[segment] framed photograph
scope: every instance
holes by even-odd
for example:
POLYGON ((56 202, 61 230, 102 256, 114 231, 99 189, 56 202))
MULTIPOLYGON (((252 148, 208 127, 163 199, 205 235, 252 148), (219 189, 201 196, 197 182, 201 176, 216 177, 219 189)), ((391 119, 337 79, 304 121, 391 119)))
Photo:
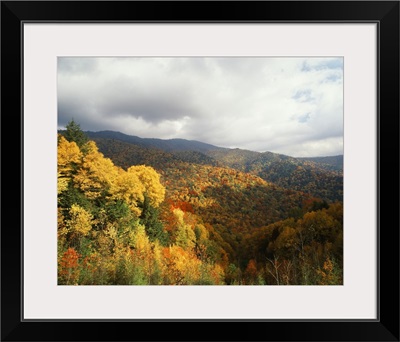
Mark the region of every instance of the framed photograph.
POLYGON ((160 1, 64 1, 3 1, 1 5, 2 39, 2 140, 1 339, 5 341, 223 341, 399 341, 399 1, 260 1, 254 2, 160 1))

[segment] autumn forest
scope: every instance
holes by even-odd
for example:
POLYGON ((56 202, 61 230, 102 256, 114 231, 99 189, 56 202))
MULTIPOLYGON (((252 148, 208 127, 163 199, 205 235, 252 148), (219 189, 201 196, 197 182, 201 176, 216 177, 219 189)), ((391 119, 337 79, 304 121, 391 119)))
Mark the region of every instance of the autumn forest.
POLYGON ((295 158, 280 154, 219 147, 199 142, 180 139, 165 140, 141 138, 111 131, 90 132, 81 130, 79 123, 71 120, 64 130, 58 130, 58 285, 343 285, 343 156, 312 158, 295 158))

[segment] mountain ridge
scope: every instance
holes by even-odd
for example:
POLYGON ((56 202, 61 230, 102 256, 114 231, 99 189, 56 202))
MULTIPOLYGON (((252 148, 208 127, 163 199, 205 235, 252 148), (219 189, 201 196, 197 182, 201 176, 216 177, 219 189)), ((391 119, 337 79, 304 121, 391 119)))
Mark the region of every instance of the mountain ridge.
POLYGON ((294 157, 284 154, 267 151, 261 152, 238 148, 225 148, 195 140, 190 140, 179 138, 170 139, 148 138, 143 138, 109 130, 95 132, 91 131, 84 131, 89 138, 94 139, 102 138, 107 139, 113 139, 148 148, 154 148, 171 153, 179 159, 189 162, 198 162, 200 159, 200 164, 208 163, 211 165, 228 166, 246 172, 251 172, 255 169, 259 170, 262 165, 269 164, 275 162, 284 162, 290 164, 303 165, 303 163, 316 166, 327 171, 334 172, 343 172, 343 155, 315 157, 294 157), (198 153, 195 157, 193 153, 198 153), (188 153, 192 152, 192 156, 188 153))
MULTIPOLYGON (((165 139, 157 138, 144 138, 133 135, 129 135, 118 131, 106 130, 101 131, 83 131, 89 137, 94 137, 113 138, 128 142, 132 142, 147 146, 160 147, 164 150, 171 150, 174 144, 178 143, 178 150, 181 151, 191 151, 189 150, 200 152, 215 150, 226 151, 235 151, 235 150, 252 152, 256 154, 271 154, 280 156, 312 161, 323 160, 327 161, 330 159, 338 159, 343 158, 343 154, 306 157, 297 157, 275 152, 267 151, 260 152, 241 148, 227 148, 196 140, 180 138, 165 139), (197 145, 204 147, 202 148, 192 148, 197 145), (161 147, 162 143, 166 144, 167 147, 161 147), (186 146, 184 148, 180 145, 186 146)), ((59 130, 61 133, 63 130, 59 130)))
POLYGON ((143 138, 109 130, 104 131, 96 131, 98 132, 87 131, 83 132, 90 138, 94 138, 99 137, 103 138, 116 139, 127 142, 131 143, 135 143, 143 146, 150 147, 156 147, 168 152, 175 151, 188 151, 205 152, 211 150, 224 150, 225 148, 220 147, 206 143, 195 140, 190 140, 178 138, 170 139, 148 138, 143 138))
POLYGON ((208 165, 216 167, 226 167, 257 176, 266 181, 289 190, 301 191, 322 199, 330 201, 343 200, 343 171, 341 167, 343 156, 333 157, 297 158, 271 152, 258 152, 236 148, 232 149, 224 148, 196 141, 191 141, 184 139, 175 139, 167 140, 152 138, 142 138, 112 131, 103 131, 97 132, 85 131, 86 135, 97 143, 100 151, 107 157, 111 159, 118 165, 125 168, 131 165, 147 164, 154 167, 158 170, 177 167, 181 162, 202 165, 208 165))

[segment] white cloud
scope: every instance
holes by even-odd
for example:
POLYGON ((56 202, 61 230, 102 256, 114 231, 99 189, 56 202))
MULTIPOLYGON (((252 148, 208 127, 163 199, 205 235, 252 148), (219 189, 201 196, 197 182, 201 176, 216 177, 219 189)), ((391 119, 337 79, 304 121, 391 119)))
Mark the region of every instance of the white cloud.
POLYGON ((59 108, 59 124, 64 125, 73 117, 84 130, 99 130, 110 129, 141 137, 172 138, 183 138, 202 141, 220 146, 236 147, 260 151, 270 151, 295 156, 313 156, 343 154, 343 61, 339 58, 230 58, 63 58, 60 63, 58 80, 59 108))

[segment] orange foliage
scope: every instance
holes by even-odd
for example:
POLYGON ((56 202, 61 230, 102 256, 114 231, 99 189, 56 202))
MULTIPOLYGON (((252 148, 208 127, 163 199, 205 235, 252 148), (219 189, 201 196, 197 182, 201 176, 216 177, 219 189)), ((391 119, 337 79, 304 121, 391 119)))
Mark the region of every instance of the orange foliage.
POLYGON ((248 264, 245 271, 245 275, 252 283, 257 277, 257 273, 258 275, 257 268, 256 260, 252 259, 248 262, 248 264))
POLYGON ((79 273, 80 273, 78 268, 79 264, 78 263, 80 255, 76 252, 74 248, 69 248, 63 255, 59 263, 59 272, 60 276, 64 279, 67 285, 72 283, 72 285, 76 283, 79 277, 79 273))

